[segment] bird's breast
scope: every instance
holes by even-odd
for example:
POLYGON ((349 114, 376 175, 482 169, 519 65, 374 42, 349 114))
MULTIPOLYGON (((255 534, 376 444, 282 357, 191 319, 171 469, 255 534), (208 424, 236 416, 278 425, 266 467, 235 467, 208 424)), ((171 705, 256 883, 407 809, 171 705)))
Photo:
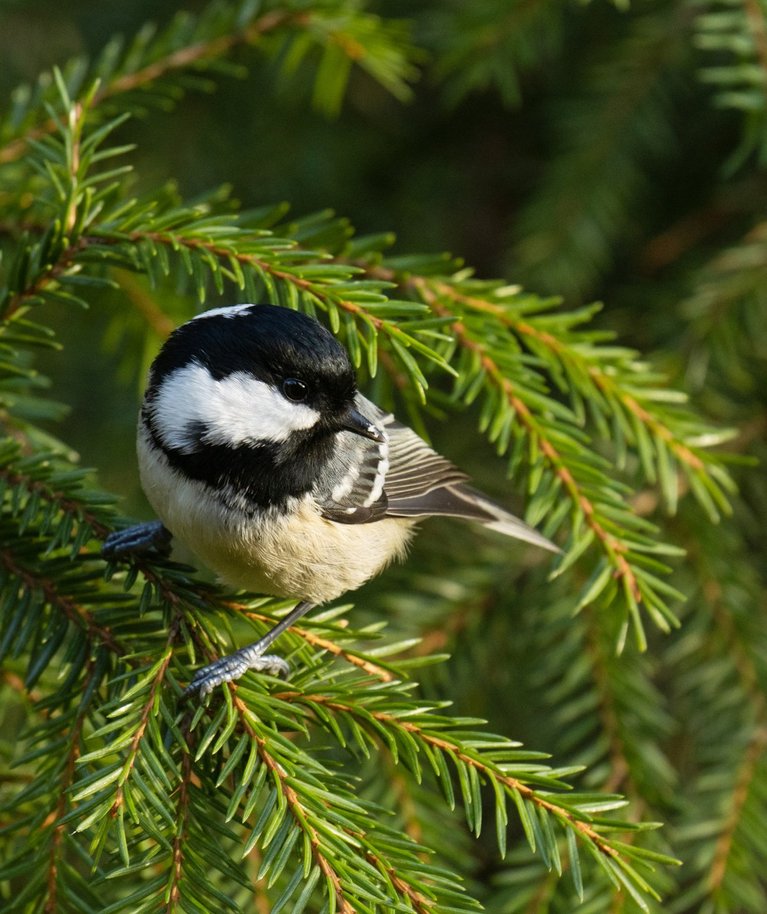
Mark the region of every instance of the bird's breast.
POLYGON ((369 524, 338 524, 324 518, 311 495, 288 500, 285 505, 254 512, 245 505, 239 511, 230 492, 226 497, 201 481, 187 478, 170 465, 163 452, 154 446, 146 435, 139 434, 138 449, 142 485, 150 503, 166 527, 229 586, 319 603, 334 599, 357 588, 376 575, 389 563, 404 556, 415 525, 410 518, 385 518, 369 524))

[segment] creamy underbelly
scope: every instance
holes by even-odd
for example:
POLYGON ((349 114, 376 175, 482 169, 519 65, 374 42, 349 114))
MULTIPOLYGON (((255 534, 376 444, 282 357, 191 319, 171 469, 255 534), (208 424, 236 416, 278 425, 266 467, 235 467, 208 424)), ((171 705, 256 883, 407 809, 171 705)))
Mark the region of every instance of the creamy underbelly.
POLYGON ((288 514, 272 514, 269 519, 259 522, 242 519, 222 506, 202 483, 184 478, 171 468, 163 454, 139 439, 139 456, 142 484, 150 503, 167 528, 184 543, 229 586, 319 603, 334 599, 346 592, 357 588, 376 575, 390 562, 403 556, 415 524, 410 519, 388 518, 368 524, 338 524, 323 518, 309 501, 296 502, 296 510, 288 514))

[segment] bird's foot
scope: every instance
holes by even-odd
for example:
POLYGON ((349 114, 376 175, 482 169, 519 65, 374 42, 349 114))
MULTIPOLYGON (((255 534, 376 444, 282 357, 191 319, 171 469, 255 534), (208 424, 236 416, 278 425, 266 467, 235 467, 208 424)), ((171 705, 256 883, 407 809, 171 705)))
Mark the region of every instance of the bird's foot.
POLYGON ((204 667, 197 672, 184 692, 184 697, 188 697, 196 693, 203 697, 211 692, 217 685, 238 679, 248 670, 267 673, 273 676, 287 678, 290 668, 287 662, 278 656, 265 653, 274 641, 296 621, 312 609, 313 603, 301 601, 260 639, 204 667))
POLYGON ((197 694, 202 699, 220 684, 237 680, 246 672, 250 670, 284 678, 288 676, 290 668, 287 662, 279 656, 263 653, 263 648, 257 643, 242 648, 199 669, 184 691, 184 698, 197 694))
POLYGON ((152 550, 165 554, 169 554, 172 535, 164 526, 160 520, 136 525, 111 533, 104 542, 102 549, 102 557, 109 559, 118 559, 152 550))

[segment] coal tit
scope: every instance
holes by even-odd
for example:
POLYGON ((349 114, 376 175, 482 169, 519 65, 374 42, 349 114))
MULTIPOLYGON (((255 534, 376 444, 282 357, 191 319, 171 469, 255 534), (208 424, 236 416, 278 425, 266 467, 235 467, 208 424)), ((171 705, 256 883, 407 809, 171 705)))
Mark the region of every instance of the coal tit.
POLYGON ((114 533, 105 543, 104 554, 114 558, 178 536, 226 585, 298 600, 297 606, 260 640, 199 670, 186 691, 204 694, 251 669, 283 674, 288 670, 283 659, 265 653, 270 644, 309 609, 359 587, 396 559, 403 557, 418 519, 436 515, 465 518, 517 539, 556 551, 548 539, 468 485, 466 476, 411 430, 358 393, 355 374, 345 348, 319 322, 298 312, 270 305, 243 304, 206 311, 172 332, 153 363, 139 418, 137 447, 142 486, 160 521, 114 533))

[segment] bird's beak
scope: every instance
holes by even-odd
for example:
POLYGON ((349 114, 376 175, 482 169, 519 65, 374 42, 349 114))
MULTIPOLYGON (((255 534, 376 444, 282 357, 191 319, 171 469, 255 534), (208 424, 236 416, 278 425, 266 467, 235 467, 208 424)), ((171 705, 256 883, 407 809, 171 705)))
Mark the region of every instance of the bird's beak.
POLYGON ((373 423, 355 408, 351 407, 346 413, 343 420, 342 429, 365 437, 377 442, 383 442, 385 439, 383 432, 373 423))

